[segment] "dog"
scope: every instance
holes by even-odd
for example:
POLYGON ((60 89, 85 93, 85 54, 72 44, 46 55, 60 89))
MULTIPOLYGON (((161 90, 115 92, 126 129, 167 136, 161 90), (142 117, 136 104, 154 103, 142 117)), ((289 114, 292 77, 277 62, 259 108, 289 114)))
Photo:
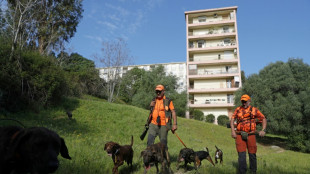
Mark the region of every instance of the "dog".
POLYGON ((201 161, 204 159, 206 159, 214 166, 212 159, 209 154, 208 147, 207 149, 206 147, 207 151, 198 151, 196 153, 193 149, 187 148, 183 148, 182 150, 181 148, 177 161, 177 170, 179 169, 179 165, 183 160, 184 162, 185 170, 187 170, 188 169, 187 164, 193 162, 194 164, 195 169, 198 170, 198 169, 201 165, 201 161))
POLYGON ((172 173, 170 166, 170 160, 169 156, 168 149, 165 144, 158 142, 160 143, 157 143, 147 147, 144 151, 141 152, 141 157, 143 157, 143 161, 145 169, 144 172, 144 174, 148 173, 147 172, 147 170, 149 170, 152 164, 155 164, 157 171, 159 174, 158 163, 161 163, 163 172, 167 172, 166 169, 166 164, 167 164, 169 172, 170 173, 172 173))
POLYGON ((223 163, 223 153, 221 149, 220 149, 215 145, 216 150, 215 155, 215 163, 217 164, 218 163, 218 159, 219 159, 221 164, 223 163))
POLYGON ((130 164, 130 168, 132 172, 132 168, 133 154, 134 152, 132 148, 133 144, 133 135, 131 138, 131 144, 129 145, 124 145, 122 146, 115 142, 109 141, 111 142, 106 143, 104 149, 107 153, 110 157, 111 156, 114 163, 114 168, 113 166, 112 173, 114 174, 118 174, 118 167, 124 164, 124 161, 126 161, 129 166, 130 164))
POLYGON ((57 133, 46 128, 42 127, 23 128, 14 126, 7 127, 0 127, 0 174, 9 174, 13 173, 18 174, 23 173, 40 174, 44 174, 53 173, 57 170, 59 166, 59 162, 57 158, 60 152, 62 157, 68 159, 72 159, 69 155, 67 147, 63 138, 59 137, 57 133))

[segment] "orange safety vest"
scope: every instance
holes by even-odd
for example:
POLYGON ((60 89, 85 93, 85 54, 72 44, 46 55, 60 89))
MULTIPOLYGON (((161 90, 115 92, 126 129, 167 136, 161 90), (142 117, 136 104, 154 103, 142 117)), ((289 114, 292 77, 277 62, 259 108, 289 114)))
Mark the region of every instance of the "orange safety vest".
POLYGON ((256 124, 257 122, 261 122, 265 117, 257 108, 250 106, 247 108, 240 107, 236 108, 236 109, 232 117, 232 118, 237 120, 237 131, 242 131, 250 133, 251 132, 255 132, 256 130, 256 124))
POLYGON ((161 99, 157 99, 156 97, 156 103, 153 109, 152 118, 151 124, 152 123, 158 125, 157 121, 157 117, 160 116, 160 121, 159 125, 166 125, 166 123, 170 120, 167 120, 172 118, 167 118, 165 113, 169 110, 174 110, 174 106, 172 101, 165 96, 161 99), (170 106, 166 106, 166 109, 165 107, 164 101, 165 101, 168 100, 170 101, 168 105, 170 106))

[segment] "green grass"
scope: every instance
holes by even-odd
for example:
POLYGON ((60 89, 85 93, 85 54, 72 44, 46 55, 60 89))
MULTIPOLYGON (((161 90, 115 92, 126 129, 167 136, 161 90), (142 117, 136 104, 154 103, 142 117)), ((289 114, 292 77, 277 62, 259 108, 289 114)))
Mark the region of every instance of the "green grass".
MULTIPOLYGON (((103 100, 87 96, 82 99, 78 99, 70 98, 63 101, 62 107, 58 107, 37 113, 24 112, 11 115, 0 115, 0 118, 16 118, 28 127, 35 126, 43 126, 55 131, 65 139, 72 160, 67 160, 59 157, 61 165, 56 173, 61 174, 70 173, 74 174, 97 173, 102 174, 111 173, 113 166, 112 158, 108 156, 104 150, 104 144, 108 141, 114 141, 122 144, 130 144, 130 135, 134 136, 134 173, 143 173, 143 164, 139 153, 146 148, 146 142, 147 136, 143 142, 138 138, 144 129, 144 124, 148 115, 149 111, 128 105, 114 104, 109 103, 103 100), (67 108, 73 110, 73 119, 69 120, 66 115, 65 111, 67 108)), ((208 161, 204 160, 199 171, 201 173, 236 173, 237 169, 237 154, 234 139, 231 138, 229 129, 200 121, 178 118, 178 129, 177 133, 186 145, 196 151, 201 150, 208 146, 212 158, 214 161, 215 144, 224 151, 224 164, 213 167, 208 161)), ((270 135, 264 138, 258 138, 258 141, 264 144, 258 144, 258 150, 257 154, 258 162, 258 173, 308 173, 310 154, 295 152, 281 148, 285 139, 275 136, 270 135)), ((171 169, 176 173, 184 173, 184 169, 176 170, 176 160, 179 152, 183 147, 175 135, 170 132, 168 136, 168 143, 170 156, 172 160, 171 169)), ((120 173, 129 173, 129 167, 125 164, 119 168, 120 173)), ((7 124, 17 124, 11 121, 0 121, 0 125, 7 124)), ((156 173, 155 166, 147 173, 156 173)), ((186 173, 195 173, 194 168, 186 173)), ((159 141, 157 137, 156 141, 159 141)))

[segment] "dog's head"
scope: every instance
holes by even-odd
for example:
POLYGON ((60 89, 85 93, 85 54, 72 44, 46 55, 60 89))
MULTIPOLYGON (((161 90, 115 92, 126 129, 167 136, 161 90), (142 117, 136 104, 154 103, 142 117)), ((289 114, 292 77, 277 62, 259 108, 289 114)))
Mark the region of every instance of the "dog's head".
POLYGON ((33 128, 25 129, 19 132, 13 140, 12 139, 11 157, 16 165, 16 169, 13 169, 17 172, 27 172, 44 174, 51 173, 55 172, 59 166, 59 162, 57 158, 58 155, 61 154, 61 156, 67 159, 71 159, 68 153, 68 150, 63 138, 62 138, 56 133, 46 128, 40 127, 35 127, 33 128))
POLYGON ((113 155, 111 154, 115 154, 116 156, 117 151, 121 146, 117 143, 113 142, 109 142, 105 144, 104 149, 110 157, 111 156, 113 155))
POLYGON ((143 158, 143 162, 146 170, 150 169, 151 164, 152 164, 157 161, 159 161, 161 157, 160 156, 158 152, 157 152, 155 148, 149 147, 148 147, 143 151, 141 153, 141 157, 143 158))
POLYGON ((179 160, 180 162, 185 160, 188 161, 194 161, 195 157, 195 153, 193 149, 188 148, 184 148, 180 150, 179 156, 179 160))

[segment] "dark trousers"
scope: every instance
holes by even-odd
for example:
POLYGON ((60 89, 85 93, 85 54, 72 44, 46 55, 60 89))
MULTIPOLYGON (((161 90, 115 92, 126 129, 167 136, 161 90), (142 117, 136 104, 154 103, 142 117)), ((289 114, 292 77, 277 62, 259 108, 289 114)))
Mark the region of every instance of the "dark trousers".
MULTIPOLYGON (((245 174, 247 170, 246 157, 246 152, 238 152, 238 156, 239 170, 239 174, 245 174)), ((250 169, 250 170, 252 173, 256 173, 257 169, 257 163, 256 154, 254 153, 249 153, 250 169)))
POLYGON ((147 146, 149 146, 153 144, 154 144, 154 143, 156 136, 159 136, 160 142, 166 145, 167 148, 167 137, 168 131, 165 125, 163 126, 161 126, 155 125, 151 123, 149 126, 148 138, 147 142, 147 146))

